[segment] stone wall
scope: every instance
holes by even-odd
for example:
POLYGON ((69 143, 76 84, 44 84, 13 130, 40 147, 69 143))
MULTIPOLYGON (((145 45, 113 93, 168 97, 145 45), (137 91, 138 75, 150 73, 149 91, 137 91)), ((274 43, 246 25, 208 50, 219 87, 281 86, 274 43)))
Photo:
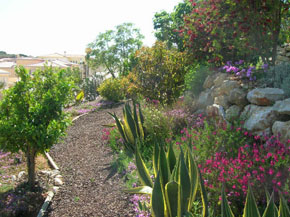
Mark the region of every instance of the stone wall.
POLYGON ((290 63, 290 43, 289 43, 287 44, 286 44, 280 47, 278 45, 277 52, 277 63, 288 62, 290 63))
POLYGON ((218 73, 207 77, 203 86, 205 89, 196 100, 195 106, 198 113, 203 112, 210 116, 219 116, 228 122, 231 122, 235 120, 244 120, 244 127, 255 135, 261 135, 266 134, 269 136, 273 134, 276 135, 281 134, 281 141, 286 143, 290 137, 290 98, 286 98, 283 90, 276 88, 258 88, 252 89, 247 85, 224 73, 218 73))

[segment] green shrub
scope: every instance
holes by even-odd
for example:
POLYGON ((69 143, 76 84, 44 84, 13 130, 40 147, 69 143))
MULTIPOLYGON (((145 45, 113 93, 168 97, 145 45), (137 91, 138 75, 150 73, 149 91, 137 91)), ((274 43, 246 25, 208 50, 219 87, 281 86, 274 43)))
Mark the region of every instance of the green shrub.
POLYGON ((186 75, 185 76, 185 90, 187 91, 194 96, 198 96, 203 90, 203 84, 207 76, 211 74, 211 71, 209 67, 207 66, 202 65, 199 65, 195 66, 190 66, 186 75))
POLYGON ((81 86, 84 93, 84 96, 86 100, 91 101, 95 100, 98 95, 97 89, 100 85, 103 80, 103 77, 99 75, 96 74, 90 77, 85 79, 82 84, 81 86))
POLYGON ((277 65, 265 71, 264 76, 261 80, 261 82, 260 83, 266 86, 271 87, 280 88, 284 90, 285 94, 289 97, 290 97, 290 63, 283 63, 278 65, 277 65))
POLYGON ((101 96, 109 100, 117 102, 123 99, 124 99, 124 94, 122 84, 121 84, 119 79, 114 78, 110 78, 108 79, 107 79, 102 83, 98 89, 97 89, 101 96))

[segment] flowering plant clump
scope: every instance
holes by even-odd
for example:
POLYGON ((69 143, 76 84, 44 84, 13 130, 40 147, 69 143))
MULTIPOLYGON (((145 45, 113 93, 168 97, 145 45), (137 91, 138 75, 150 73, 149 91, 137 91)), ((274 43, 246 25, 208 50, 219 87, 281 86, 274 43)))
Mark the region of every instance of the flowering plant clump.
POLYGON ((121 149, 123 143, 123 139, 122 139, 120 134, 117 128, 115 127, 111 128, 104 128, 102 131, 102 140, 110 146, 113 151, 119 152, 121 149))
POLYGON ((222 122, 214 125, 204 118, 202 120, 203 124, 194 125, 192 128, 184 128, 181 132, 181 136, 175 144, 182 145, 188 142, 192 144, 193 148, 207 191, 210 192, 210 200, 214 206, 218 209, 218 202, 220 198, 220 192, 223 184, 225 182, 228 199, 232 203, 232 207, 238 211, 242 210, 248 186, 249 183, 254 186, 254 193, 261 204, 265 204, 265 192, 260 190, 265 188, 270 192, 274 190, 277 194, 278 190, 283 193, 286 198, 290 199, 289 191, 290 181, 289 177, 290 167, 290 141, 286 144, 281 143, 278 138, 274 136, 270 138, 266 137, 262 139, 258 136, 254 136, 249 133, 238 126, 229 126, 222 122))
POLYGON ((222 66, 222 70, 224 70, 228 73, 234 73, 235 76, 241 79, 246 79, 250 81, 254 81, 257 79, 257 75, 262 72, 267 70, 268 68, 268 64, 262 64, 255 66, 246 64, 244 60, 240 60, 232 64, 232 61, 227 61, 225 66, 224 64, 223 68, 222 66))

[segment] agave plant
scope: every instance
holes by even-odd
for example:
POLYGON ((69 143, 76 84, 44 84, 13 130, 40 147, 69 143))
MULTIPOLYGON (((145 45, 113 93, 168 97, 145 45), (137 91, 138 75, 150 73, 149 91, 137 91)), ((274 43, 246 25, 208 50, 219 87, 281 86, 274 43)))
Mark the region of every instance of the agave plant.
POLYGON ((126 103, 123 109, 123 120, 120 120, 116 115, 116 114, 109 113, 114 119, 116 123, 116 125, 123 139, 125 149, 130 153, 135 153, 136 149, 137 143, 141 141, 144 141, 144 126, 143 128, 144 119, 142 113, 140 104, 139 104, 139 108, 137 112, 136 104, 137 103, 133 102, 133 113, 129 104, 130 103, 126 103))
MULTIPOLYGON (((188 148, 185 153, 181 150, 178 159, 176 158, 171 144, 169 145, 167 154, 164 150, 164 147, 156 145, 155 143, 153 157, 153 166, 155 182, 153 184, 148 170, 137 148, 135 156, 138 175, 142 186, 127 190, 128 193, 142 193, 151 195, 151 211, 153 217, 164 217, 162 216, 170 217, 193 216, 190 212, 196 195, 198 186, 201 182, 199 181, 200 177, 199 171, 193 157, 191 150, 188 148)), ((207 211, 206 194, 203 192, 204 188, 202 185, 201 191, 202 191, 204 207, 203 216, 207 216, 208 210, 207 211)))
MULTIPOLYGON (((290 217, 290 212, 287 203, 282 194, 280 194, 280 202, 279 211, 274 202, 274 194, 272 193, 271 197, 267 191, 267 206, 262 216, 263 217, 290 217)), ((257 207, 253 193, 251 188, 249 184, 249 186, 246 201, 244 209, 243 217, 261 217, 260 213, 257 207)), ((224 187, 223 186, 222 193, 222 204, 221 202, 222 217, 234 217, 234 215, 230 207, 226 198, 224 187)))

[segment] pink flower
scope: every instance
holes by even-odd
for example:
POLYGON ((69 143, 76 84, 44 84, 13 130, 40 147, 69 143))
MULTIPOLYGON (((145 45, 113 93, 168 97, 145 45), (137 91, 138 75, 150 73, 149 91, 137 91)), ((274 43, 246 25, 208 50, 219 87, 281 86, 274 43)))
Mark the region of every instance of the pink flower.
POLYGON ((271 167, 268 172, 269 175, 273 175, 274 173, 274 171, 271 167))

